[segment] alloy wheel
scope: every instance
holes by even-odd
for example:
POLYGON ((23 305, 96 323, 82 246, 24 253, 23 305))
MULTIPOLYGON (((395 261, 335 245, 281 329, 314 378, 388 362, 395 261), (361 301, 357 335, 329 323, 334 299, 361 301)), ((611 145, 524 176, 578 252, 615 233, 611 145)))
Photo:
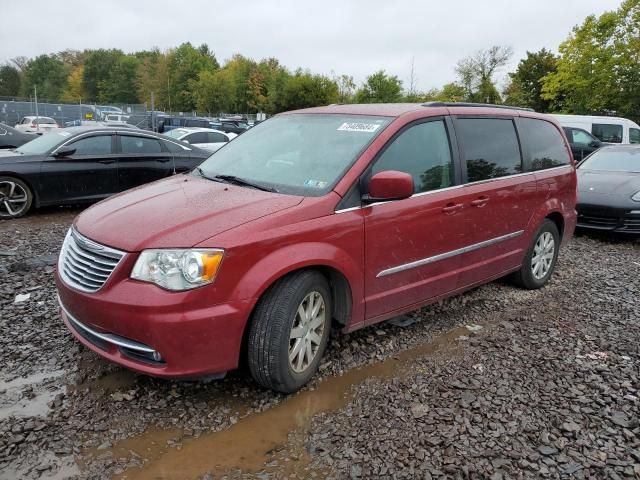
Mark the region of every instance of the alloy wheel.
POLYGON ((552 233, 547 231, 541 234, 538 238, 534 247, 533 255, 531 261, 531 267, 533 276, 538 280, 544 278, 550 270, 554 259, 555 251, 555 241, 552 233))
POLYGON ((290 334, 289 347, 289 363, 294 372, 298 373, 302 373, 310 366, 317 354, 322 340, 326 322, 326 311, 324 298, 319 292, 314 291, 306 295, 298 307, 290 334))
POLYGON ((28 205, 28 195, 25 189, 18 183, 9 180, 0 181, 0 217, 9 218, 19 216, 28 205))

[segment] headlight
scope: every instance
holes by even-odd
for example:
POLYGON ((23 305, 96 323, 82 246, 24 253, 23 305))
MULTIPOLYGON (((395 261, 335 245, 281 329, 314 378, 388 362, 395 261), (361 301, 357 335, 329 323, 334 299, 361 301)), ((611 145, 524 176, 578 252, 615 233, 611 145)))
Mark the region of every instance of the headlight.
POLYGON ((640 191, 638 191, 630 198, 635 201, 640 202, 640 191))
POLYGON ((224 251, 220 249, 154 249, 152 250, 144 250, 140 255, 131 273, 131 278, 156 284, 169 290, 178 291, 191 289, 213 282, 223 258, 224 251))

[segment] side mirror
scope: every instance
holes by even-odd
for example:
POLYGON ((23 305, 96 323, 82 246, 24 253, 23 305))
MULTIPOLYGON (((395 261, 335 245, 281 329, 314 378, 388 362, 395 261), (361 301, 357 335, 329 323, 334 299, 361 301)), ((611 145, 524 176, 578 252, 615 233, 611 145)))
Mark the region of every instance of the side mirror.
POLYGON ((189 141, 185 139, 186 140, 181 140, 184 142, 182 143, 190 144, 190 142, 189 141))
POLYGON ((75 148, 68 146, 63 146, 55 152, 54 156, 58 158, 61 157, 65 157, 73 155, 76 151, 76 148, 75 148))
POLYGON ((362 199, 364 203, 405 199, 413 195, 414 191, 414 184, 412 176, 404 172, 390 170, 386 170, 373 175, 369 181, 368 190, 368 194, 364 195, 362 199))

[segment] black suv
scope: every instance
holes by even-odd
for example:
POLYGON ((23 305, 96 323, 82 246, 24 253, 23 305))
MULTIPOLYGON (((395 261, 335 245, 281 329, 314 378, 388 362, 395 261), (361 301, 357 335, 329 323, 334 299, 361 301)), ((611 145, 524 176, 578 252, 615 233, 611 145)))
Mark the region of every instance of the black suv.
POLYGON ((579 162, 593 152, 603 146, 603 142, 584 129, 572 127, 562 127, 569 141, 575 162, 579 162))

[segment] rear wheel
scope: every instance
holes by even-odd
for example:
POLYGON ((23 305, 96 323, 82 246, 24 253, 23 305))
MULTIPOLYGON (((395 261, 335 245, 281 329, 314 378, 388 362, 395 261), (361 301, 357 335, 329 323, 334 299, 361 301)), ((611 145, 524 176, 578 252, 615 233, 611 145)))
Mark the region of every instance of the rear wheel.
POLYGON ((268 290, 259 301, 252 317, 248 339, 248 362, 251 373, 256 382, 267 388, 284 393, 294 392, 307 383, 317 370, 326 346, 330 329, 332 308, 330 291, 327 281, 318 271, 300 271, 283 278, 268 290))
POLYGON ((21 217, 27 213, 32 205, 33 195, 29 187, 22 181, 16 178, 2 176, 0 179, 0 219, 8 219, 21 217))
POLYGON ((528 250, 521 269, 513 275, 513 279, 516 284, 527 289, 538 289, 545 285, 548 281, 555 267, 559 251, 560 239, 558 229, 555 223, 549 219, 545 219, 543 223, 535 234, 532 244, 528 250))

